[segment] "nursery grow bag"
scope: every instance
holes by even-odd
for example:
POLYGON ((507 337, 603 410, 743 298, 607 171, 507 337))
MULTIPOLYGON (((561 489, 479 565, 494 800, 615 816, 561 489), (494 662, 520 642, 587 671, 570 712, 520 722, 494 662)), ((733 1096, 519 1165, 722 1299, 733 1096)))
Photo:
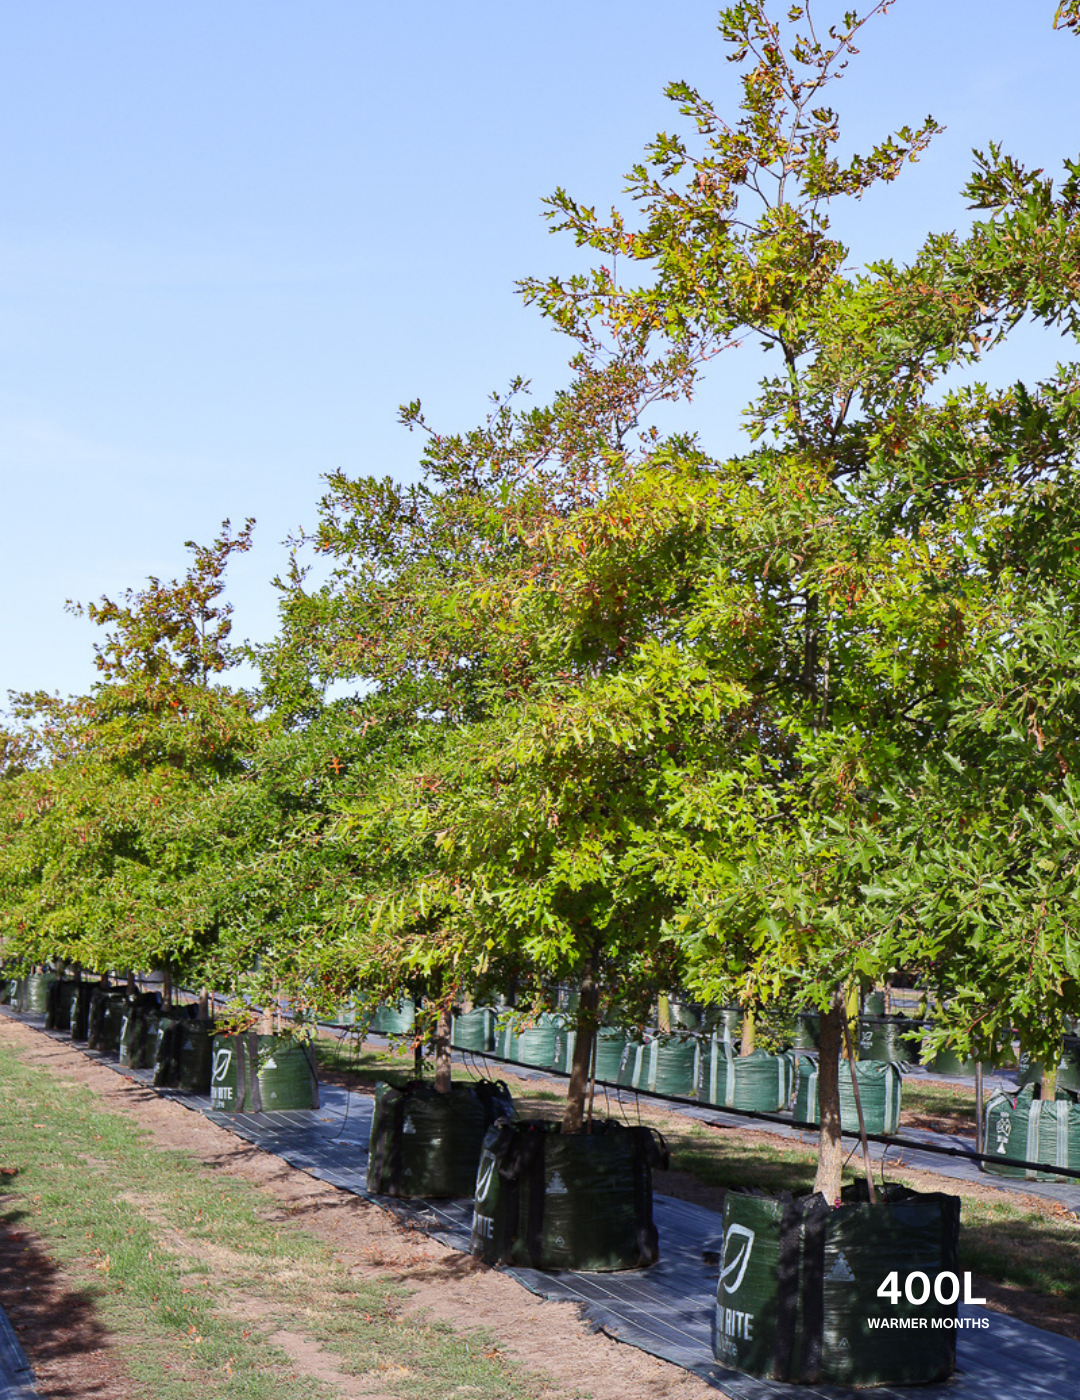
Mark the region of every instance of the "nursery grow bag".
POLYGON ((622 1086, 668 1095, 691 1096, 697 1092, 701 1051, 700 1040, 683 1037, 655 1037, 643 1043, 629 1041, 625 1044, 617 1081, 622 1086))
POLYGON ((311 1055, 305 1046, 287 1037, 250 1032, 242 1035, 217 1035, 213 1037, 213 1067, 210 1093, 212 1109, 227 1112, 283 1111, 317 1109, 319 1105, 316 1073, 311 1055))
POLYGON ((413 1031, 415 1020, 415 1003, 411 998, 405 997, 398 1004, 382 1003, 375 1008, 366 1024, 367 1031, 382 1035, 405 1034, 413 1031))
POLYGON ((21 981, 18 1003, 18 1011, 44 1016, 47 1012, 49 989, 59 981, 57 973, 44 973, 42 974, 31 974, 21 981))
MULTIPOLYGON (((856 1062, 855 1068, 866 1132, 878 1134, 893 1134, 897 1131, 901 1107, 902 1081, 901 1067, 893 1063, 875 1060, 856 1062)), ((801 1057, 798 1062, 794 1115, 795 1120, 816 1124, 820 1122, 818 1087, 818 1065, 807 1057, 801 1057)), ((841 1060, 839 1066, 839 1089, 842 1131, 859 1132, 859 1124, 848 1060, 841 1060)))
POLYGON ((495 1014, 492 1009, 484 1007, 454 1015, 452 1019, 451 1045, 459 1049, 477 1052, 492 1052, 495 1047, 495 1014))
POLYGON ((902 1064, 917 1064, 919 1060, 919 1028, 904 1016, 863 1016, 858 1021, 858 1058, 863 1061, 884 1061, 902 1064))
POLYGON ((707 1007, 702 1016, 702 1028, 709 1033, 715 1033, 723 1039, 733 1041, 741 1036, 742 1011, 737 1005, 727 1007, 707 1007))
POLYGON ((729 1190, 725 1196, 723 1241, 718 1282, 714 1353, 722 1364, 767 1380, 861 1386, 925 1384, 946 1379, 954 1371, 956 1303, 940 1303, 931 1285, 946 1270, 956 1278, 960 1201, 954 1196, 889 1187, 886 1199, 872 1206, 865 1199, 865 1182, 860 1193, 845 1187, 843 1204, 833 1209, 819 1193, 794 1199, 788 1192, 776 1198, 729 1190), (926 1303, 914 1305, 904 1293, 905 1278, 916 1271, 925 1275, 929 1285, 926 1303), (895 1270, 901 1287, 898 1303, 878 1295, 878 1289, 895 1270), (870 1326, 872 1322, 911 1319, 923 1324, 915 1328, 870 1326))
POLYGON ((820 1012, 801 1012, 796 1015, 792 1035, 792 1044, 795 1049, 804 1050, 817 1050, 820 1044, 820 1012))
POLYGON ((470 1252, 491 1264, 504 1263, 549 1270, 609 1271, 648 1267, 659 1259, 658 1237, 652 1214, 652 1169, 668 1166, 668 1153, 660 1134, 644 1126, 626 1127, 614 1121, 594 1121, 591 1133, 562 1134, 560 1124, 530 1120, 494 1125, 485 1138, 476 1183, 470 1252))
MULTIPOLYGON (((508 1023, 498 1029, 496 1053, 503 1059, 535 1067, 546 1068, 556 1067, 559 1059, 561 1024, 551 1015, 545 1013, 540 1016, 536 1025, 518 1032, 508 1023)), ((562 1043, 564 1055, 566 1042, 564 1036, 562 1043)))
POLYGON ((934 1072, 949 1075, 960 1075, 969 1076, 974 1075, 976 1067, 976 1061, 968 1059, 962 1059, 958 1052, 948 1047, 944 1047, 928 1058, 924 1051, 922 1058, 926 1068, 934 1072))
POLYGON ((92 992, 88 1016, 88 1046, 92 1050, 115 1055, 119 1053, 121 1030, 126 1008, 126 992, 119 990, 111 990, 98 987, 92 992))
POLYGON ((17 988, 17 980, 4 978, 0 983, 0 1005, 6 1005, 10 1003, 12 999, 12 987, 17 988))
MULTIPOLYGON (((623 1059, 626 1042, 625 1032, 615 1028, 600 1027, 594 1045, 595 1067, 594 1072, 596 1082, 616 1083, 623 1059)), ((572 1070, 577 1032, 571 1029, 561 1029, 556 1034, 554 1068, 568 1075, 572 1070)))
POLYGON ((69 979, 59 979, 48 985, 45 1014, 45 1029, 60 1031, 71 1031, 71 1010, 72 990, 82 984, 69 979))
POLYGON ((121 1065, 134 1069, 151 1068, 155 1063, 158 1034, 160 1004, 156 995, 150 994, 144 997, 130 998, 126 1004, 120 1032, 119 1059, 121 1065))
POLYGON ((179 1089, 188 1092, 203 1095, 211 1094, 214 1026, 211 1021, 200 1021, 186 1014, 174 1011, 161 1016, 158 1023, 153 1065, 155 1086, 179 1089))
POLYGON ((100 990, 93 983, 80 982, 71 985, 68 992, 68 1027, 73 1041, 87 1041, 89 1033, 89 1018, 92 999, 95 991, 100 990))
POLYGON ((985 1151, 992 1159, 979 1164, 986 1173, 1035 1180, 1061 1180, 1052 1169, 1041 1171, 1007 1164, 1022 1161, 1048 1164, 1048 1167, 1080 1169, 1080 1106, 1066 1099, 1050 1100, 1033 1099, 1029 1088, 1027 1092, 1012 1096, 1000 1092, 993 1095, 986 1107, 985 1151))
POLYGON ((377 1083, 368 1159, 367 1190, 396 1197, 457 1198, 472 1196, 486 1132, 498 1119, 514 1117, 511 1093, 502 1081, 481 1081, 472 1085, 453 1085, 447 1093, 438 1092, 431 1083, 412 1081, 400 1090, 385 1083, 377 1083))
POLYGON ((787 1105, 791 1097, 794 1070, 790 1056, 772 1056, 763 1051, 755 1051, 745 1057, 735 1055, 730 1044, 715 1037, 703 1047, 699 1075, 698 1098, 721 1107, 771 1112, 778 1111, 787 1105))

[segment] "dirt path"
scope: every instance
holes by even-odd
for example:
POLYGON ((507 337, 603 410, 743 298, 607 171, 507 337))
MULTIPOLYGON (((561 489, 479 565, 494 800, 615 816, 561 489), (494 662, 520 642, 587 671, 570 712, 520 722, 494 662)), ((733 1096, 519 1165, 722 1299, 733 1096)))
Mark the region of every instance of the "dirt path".
MULTIPOLYGON (((589 1330, 574 1306, 539 1300, 508 1277, 405 1226, 374 1205, 309 1176, 245 1142, 193 1112, 87 1058, 78 1050, 5 1017, 0 1018, 0 1038, 30 1063, 47 1068, 63 1080, 89 1086, 109 1110, 128 1115, 149 1131, 158 1147, 187 1151, 212 1170, 242 1178, 266 1192, 268 1212, 280 1212, 331 1245, 340 1263, 356 1278, 389 1277, 412 1290, 406 1310, 445 1321, 461 1331, 481 1327, 497 1335, 500 1352, 530 1369, 547 1374, 567 1395, 586 1394, 597 1400, 716 1400, 721 1393, 683 1370, 589 1330)), ((77 1299, 82 1280, 65 1275, 27 1232, 0 1228, 0 1301, 16 1329, 46 1396, 67 1400, 126 1400, 136 1393, 125 1378, 123 1353, 77 1299)), ((358 1393, 304 1337, 275 1337, 293 1357, 299 1371, 336 1385, 344 1398, 358 1393)), ((236 1313, 258 1305, 257 1300, 236 1298, 236 1313)), ((366 1391, 368 1400, 389 1400, 366 1391)))

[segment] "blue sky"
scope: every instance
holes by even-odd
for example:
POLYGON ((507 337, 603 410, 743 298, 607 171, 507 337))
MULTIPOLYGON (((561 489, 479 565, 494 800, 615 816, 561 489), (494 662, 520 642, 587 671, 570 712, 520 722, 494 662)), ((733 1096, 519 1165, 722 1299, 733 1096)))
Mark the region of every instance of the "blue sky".
MULTIPOLYGON (((560 184, 587 202, 611 203, 647 139, 678 117, 661 92, 667 80, 687 78, 734 115, 736 79, 715 33, 716 5, 606 0, 376 4, 363 0, 151 3, 0 0, 0 478, 3 484, 0 688, 83 691, 92 683, 94 628, 62 606, 184 571, 184 539, 213 540, 222 518, 257 517, 256 548, 233 567, 237 635, 266 640, 276 625, 272 576, 286 565, 285 536, 314 520, 324 472, 413 474, 419 442, 396 425, 397 405, 418 396, 439 428, 464 428, 483 416, 486 394, 521 372, 543 393, 559 382, 565 346, 513 293, 516 277, 572 269, 575 252, 545 231, 539 199, 560 184)), ((842 219, 854 259, 911 254, 927 230, 962 227, 968 217, 959 195, 973 148, 996 138, 1021 158, 1054 171, 1080 148, 1080 41, 1050 30, 1054 0, 900 0, 868 33, 838 95, 849 147, 863 148, 895 126, 933 113, 948 129, 920 164, 842 219)), ((694 412, 713 451, 738 450, 738 417, 761 364, 751 356, 714 367, 694 412)), ((1038 376, 1071 348, 1030 332, 988 366, 989 377, 1038 376)))

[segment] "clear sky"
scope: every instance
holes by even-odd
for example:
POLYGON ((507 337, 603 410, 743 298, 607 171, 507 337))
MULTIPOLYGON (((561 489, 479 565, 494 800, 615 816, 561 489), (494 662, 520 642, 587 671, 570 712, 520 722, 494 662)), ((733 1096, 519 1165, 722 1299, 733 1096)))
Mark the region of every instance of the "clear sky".
MULTIPOLYGON (((647 139, 678 121, 661 88, 675 77, 693 82, 734 115, 736 79, 715 33, 717 6, 704 0, 517 0, 417 0, 397 6, 363 0, 186 0, 181 6, 133 0, 0 0, 0 479, 2 486, 0 701, 7 688, 83 691, 92 683, 94 627, 63 612, 65 598, 88 600, 185 569, 184 540, 212 541, 223 518, 257 517, 256 549, 232 566, 237 635, 263 641, 275 630, 273 575, 285 566, 284 537, 315 518, 322 473, 409 475, 420 444, 396 425, 397 405, 418 396, 439 428, 465 428, 483 416, 486 394, 521 372, 543 393, 559 382, 565 347, 513 293, 515 277, 572 269, 574 250, 546 233, 539 199, 560 184, 585 201, 610 205, 647 139)), ((1080 151, 1080 40, 1050 30, 1055 0, 897 0, 892 13, 872 26, 839 92, 848 147, 863 148, 895 126, 933 113, 948 129, 921 163, 843 222, 854 260, 911 254, 927 230, 962 227, 968 217, 959 195, 973 148, 996 138, 1021 158, 1054 171, 1080 151)), ((761 364, 717 364, 696 406, 705 442, 716 451, 737 450, 739 413, 761 364)), ((1071 348, 1028 334, 991 369, 992 376, 1036 376, 1071 348)), ((819 2, 818 13, 831 20, 844 5, 819 2)))

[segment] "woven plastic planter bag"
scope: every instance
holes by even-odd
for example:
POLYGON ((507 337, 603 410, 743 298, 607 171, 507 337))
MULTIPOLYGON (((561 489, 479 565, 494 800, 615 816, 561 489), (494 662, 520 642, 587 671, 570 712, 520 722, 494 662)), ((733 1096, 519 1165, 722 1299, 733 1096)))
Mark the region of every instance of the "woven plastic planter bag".
POLYGON ((152 1068, 155 1061, 160 1013, 159 1000, 155 994, 142 997, 129 998, 121 1024, 119 1055, 121 1065, 137 1069, 152 1068))
POLYGON ((367 1030, 373 1033, 386 1035, 399 1034, 407 1034, 413 1030, 415 1021, 415 1004, 411 998, 406 997, 396 1004, 383 1003, 376 1007, 367 1023, 367 1030))
POLYGON ((1053 1168, 1080 1169, 1080 1106, 1068 1100, 1042 1100, 1033 1098, 1030 1087, 1018 1095, 995 1094, 986 1105, 985 1151, 991 1159, 980 1164, 984 1172, 1003 1176, 1036 1180, 1060 1180, 1053 1168), (1046 1164, 1045 1171, 1010 1164, 1018 1162, 1046 1164))
MULTIPOLYGON (((517 1031, 511 1022, 504 1023, 497 1031, 496 1053, 505 1060, 539 1068, 556 1068, 560 1058, 560 1033, 563 1029, 561 1020, 545 1012, 538 1019, 536 1025, 517 1031)), ((563 1053, 565 1056, 565 1040, 563 1040, 563 1053)))
POLYGON ((179 1009, 161 1014, 158 1025, 153 1067, 155 1086, 173 1088, 200 1095, 210 1095, 213 1063, 212 1041, 215 1031, 213 1022, 198 1020, 179 1009))
POLYGON ((486 1135, 476 1183, 471 1252, 489 1263, 513 1264, 548 1270, 572 1269, 603 1272, 648 1267, 659 1259, 659 1241, 652 1213, 652 1170, 667 1166, 669 1158, 662 1137, 649 1127, 628 1127, 613 1121, 594 1121, 591 1133, 561 1134, 560 1125, 535 1120, 496 1125, 486 1135))
POLYGON ((448 1092, 440 1093, 431 1084, 414 1081, 399 1089, 384 1083, 377 1084, 368 1158, 367 1190, 396 1197, 449 1198, 470 1197, 473 1193, 484 1140, 488 1129, 497 1121, 514 1116, 513 1102, 509 1091, 502 1081, 481 1081, 472 1085, 452 1085, 448 1092))
POLYGON ((45 1015, 45 1029, 71 1032, 71 1002, 72 990, 81 984, 69 979, 57 979, 48 986, 45 1015))
POLYGON ((52 985, 59 981, 57 973, 47 972, 48 973, 31 974, 21 981, 18 1008, 21 1012, 44 1016, 47 1010, 49 990, 52 985))
POLYGON ((451 1044, 455 1048, 477 1052, 492 1052, 495 1048, 495 1031, 496 1013, 490 1008, 483 1007, 453 1015, 452 1019, 451 1044))
POLYGON ((89 1033, 89 1018, 92 999, 96 988, 92 983, 82 982, 71 986, 68 996, 68 1022, 70 1034, 73 1041, 87 1041, 89 1033))
POLYGON ((730 1043, 714 1037, 703 1046, 699 1075, 698 1097, 703 1101, 727 1108, 774 1112, 786 1107, 791 1097, 794 1072, 792 1059, 788 1056, 774 1056, 758 1050, 746 1056, 736 1055, 730 1043))
POLYGON ((92 1050, 115 1055, 119 1053, 121 1030, 126 1008, 126 995, 124 991, 95 988, 91 997, 88 1019, 88 1046, 92 1050))
POLYGON ((795 1049, 802 1050, 816 1050, 820 1043, 820 1012, 801 1012, 796 1015, 792 1033, 792 1043, 795 1049))
POLYGON ((976 1061, 968 1059, 962 1059, 958 1052, 948 1047, 944 1047, 931 1055, 924 1050, 922 1056, 922 1062, 928 1070, 939 1074, 973 1076, 976 1068, 976 1061))
POLYGON ((239 1035, 215 1035, 212 1042, 213 1058, 211 1089, 211 1107, 223 1112, 293 1111, 317 1109, 319 1105, 317 1078, 312 1056, 307 1047, 289 1037, 250 1032, 239 1035))
POLYGON ((728 1191, 725 1197, 723 1242, 718 1283, 714 1352, 721 1364, 766 1380, 857 1386, 925 1384, 946 1379, 955 1367, 956 1302, 940 1303, 933 1283, 946 1271, 956 1280, 960 1200, 941 1193, 922 1194, 891 1186, 884 1201, 873 1204, 852 1198, 865 1192, 865 1182, 860 1193, 845 1187, 843 1203, 834 1208, 819 1194, 796 1198, 787 1193, 778 1198, 728 1191), (919 1305, 910 1302, 903 1288, 906 1278, 920 1272, 927 1281, 927 1300, 919 1305), (897 1303, 878 1295, 878 1290, 894 1270, 902 1288, 897 1303), (924 1324, 915 1328, 871 1326, 877 1322, 910 1319, 924 1324))
MULTIPOLYGON (((893 1134, 898 1130, 903 1079, 900 1065, 874 1060, 856 1062, 855 1068, 866 1132, 878 1134, 893 1134)), ((795 1121, 816 1124, 820 1122, 817 1063, 804 1056, 798 1060, 794 1110, 795 1121)), ((859 1132, 859 1124, 848 1060, 841 1060, 839 1067, 839 1089, 842 1131, 859 1132)))
POLYGON ((904 1064, 917 1064, 919 1060, 919 1048, 921 1037, 921 1027, 903 1016, 863 1016, 858 1021, 858 1059, 865 1061, 888 1061, 904 1064))
POLYGON ((626 1041, 616 1082, 621 1086, 660 1094, 684 1097, 696 1095, 701 1055, 701 1043, 698 1038, 686 1036, 656 1036, 644 1042, 626 1041))

